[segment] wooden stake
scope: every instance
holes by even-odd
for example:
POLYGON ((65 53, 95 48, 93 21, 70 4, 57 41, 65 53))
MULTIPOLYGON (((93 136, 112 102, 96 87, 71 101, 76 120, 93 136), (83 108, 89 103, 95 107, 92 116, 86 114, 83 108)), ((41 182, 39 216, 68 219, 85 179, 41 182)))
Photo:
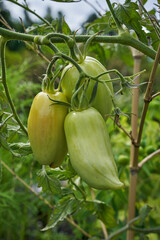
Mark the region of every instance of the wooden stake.
MULTIPOLYGON (((136 190, 138 174, 138 153, 137 149, 135 150, 137 147, 136 145, 132 143, 131 145, 130 164, 130 179, 129 196, 128 200, 129 204, 128 209, 128 222, 135 217, 135 212, 136 194, 136 190)), ((139 88, 134 88, 132 91, 132 115, 131 120, 132 136, 135 142, 137 141, 138 133, 138 121, 139 101, 139 88)), ((134 67, 133 74, 135 74, 140 71, 142 55, 140 52, 134 49, 132 49, 132 51, 134 62, 134 67)), ((127 233, 127 239, 129 240, 133 240, 134 238, 134 232, 130 230, 127 233)), ((137 77, 135 84, 139 84, 139 81, 140 77, 137 77)))

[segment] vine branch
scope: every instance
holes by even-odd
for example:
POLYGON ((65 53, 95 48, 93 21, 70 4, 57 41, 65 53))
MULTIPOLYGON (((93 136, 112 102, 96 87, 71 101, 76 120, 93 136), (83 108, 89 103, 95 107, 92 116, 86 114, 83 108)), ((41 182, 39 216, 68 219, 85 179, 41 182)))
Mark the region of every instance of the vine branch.
POLYGON ((146 93, 144 99, 144 107, 143 107, 141 120, 138 134, 137 144, 140 144, 142 134, 144 123, 148 108, 151 96, 152 91, 152 87, 153 85, 156 72, 160 59, 160 45, 159 45, 157 53, 155 59, 152 70, 150 76, 149 81, 147 87, 146 93))
POLYGON ((19 125, 26 135, 28 135, 26 127, 24 126, 19 117, 17 113, 9 91, 6 79, 6 73, 5 56, 5 52, 6 40, 3 38, 0 39, 1 43, 0 51, 1 65, 2 81, 5 91, 9 104, 16 120, 19 125))
POLYGON ((158 150, 152 153, 145 158, 138 164, 138 168, 140 169, 145 163, 158 154, 160 154, 160 149, 158 149, 158 150))
POLYGON ((116 24, 119 31, 120 32, 124 32, 123 28, 122 28, 121 24, 118 19, 115 13, 111 3, 110 0, 106 0, 107 4, 109 8, 113 18, 116 24))
POLYGON ((134 142, 134 140, 131 134, 129 133, 124 129, 119 121, 120 120, 116 120, 116 122, 114 118, 110 116, 110 117, 121 130, 129 137, 132 142, 134 142))
POLYGON ((140 228, 132 226, 133 223, 137 221, 140 217, 140 216, 137 217, 133 219, 129 222, 123 227, 119 230, 118 230, 112 234, 111 233, 107 239, 108 240, 110 240, 114 238, 115 240, 115 237, 124 232, 128 230, 131 230, 139 232, 146 234, 151 233, 156 233, 160 232, 160 227, 150 228, 146 229, 148 228, 140 228))
MULTIPOLYGON (((106 35, 100 36, 96 36, 93 40, 93 42, 108 43, 117 43, 128 46, 131 46, 136 49, 155 60, 156 52, 156 51, 150 48, 146 45, 140 41, 134 38, 128 34, 125 33, 120 35, 114 36, 104 36, 106 35)), ((25 41, 34 42, 35 37, 37 37, 36 35, 26 34, 22 33, 14 32, 11 31, 0 27, 0 35, 1 35, 8 40, 18 40, 25 41)), ((86 42, 90 37, 90 35, 75 35, 75 39, 77 43, 84 42, 86 42)), ((53 38, 52 39, 52 43, 62 43, 65 41, 61 38, 59 37, 55 37, 53 38)), ((39 38, 43 38, 42 39, 45 37, 40 35, 39 38)), ((43 43, 44 45, 46 44, 44 43, 43 43)))
POLYGON ((151 96, 150 102, 151 101, 156 97, 160 95, 160 92, 159 92, 155 94, 151 96))

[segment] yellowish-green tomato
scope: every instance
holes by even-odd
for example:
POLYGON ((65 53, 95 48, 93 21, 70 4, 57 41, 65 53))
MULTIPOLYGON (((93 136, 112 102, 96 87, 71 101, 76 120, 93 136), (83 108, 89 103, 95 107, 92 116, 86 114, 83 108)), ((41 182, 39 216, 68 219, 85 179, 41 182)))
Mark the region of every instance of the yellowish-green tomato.
POLYGON ((53 103, 49 98, 49 97, 54 100, 60 101, 67 102, 66 98, 64 94, 60 92, 49 93, 45 92, 41 92, 36 95, 33 101, 30 111, 28 121, 28 131, 29 139, 34 156, 38 160, 40 164, 45 165, 49 165, 54 168, 61 165, 66 155, 67 151, 67 147, 65 135, 64 130, 64 120, 67 114, 67 108, 64 106, 51 104, 53 103))

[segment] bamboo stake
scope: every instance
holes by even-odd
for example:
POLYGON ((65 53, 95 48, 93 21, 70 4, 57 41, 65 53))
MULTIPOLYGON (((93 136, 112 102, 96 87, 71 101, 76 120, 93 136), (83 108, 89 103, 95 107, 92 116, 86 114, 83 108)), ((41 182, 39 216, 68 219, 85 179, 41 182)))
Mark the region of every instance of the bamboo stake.
MULTIPOLYGON (((138 172, 136 169, 137 169, 138 159, 138 154, 136 155, 134 154, 138 152, 134 150, 137 146, 133 143, 131 145, 130 164, 130 179, 129 196, 128 203, 129 201, 128 212, 128 222, 135 217, 135 211, 136 195, 136 191, 138 172), (135 160, 136 158, 136 162, 135 160)), ((137 141, 138 133, 138 120, 139 100, 139 88, 134 88, 132 91, 132 114, 131 121, 132 137, 134 140, 135 143, 137 141)), ((142 55, 140 52, 135 49, 132 49, 132 52, 134 61, 134 65, 133 74, 135 74, 140 71, 142 55)), ((130 240, 134 239, 134 232, 130 230, 127 233, 127 239, 130 240)), ((135 84, 139 84, 139 81, 140 77, 138 77, 135 82, 135 84)))

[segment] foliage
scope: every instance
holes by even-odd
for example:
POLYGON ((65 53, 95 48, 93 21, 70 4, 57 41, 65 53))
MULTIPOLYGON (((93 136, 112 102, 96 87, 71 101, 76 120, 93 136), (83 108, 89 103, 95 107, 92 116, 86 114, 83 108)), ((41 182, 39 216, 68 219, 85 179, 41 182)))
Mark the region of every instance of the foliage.
MULTIPOLYGON (((106 122, 109 133, 115 160, 118 167, 119 178, 125 185, 124 189, 103 191, 90 188, 76 173, 72 167, 68 154, 61 167, 53 169, 47 166, 42 168, 33 155, 27 136, 19 124, 9 101, 5 86, 1 77, 0 82, 0 217, 0 239, 8 240, 41 239, 67 239, 104 239, 103 224, 107 230, 109 235, 117 233, 118 239, 125 239, 127 232, 123 230, 127 223, 128 211, 128 195, 130 187, 130 159, 131 139, 116 125, 117 121, 129 134, 131 130, 131 121, 132 111, 131 107, 132 85, 127 88, 118 80, 113 83, 115 93, 122 87, 121 94, 115 95, 114 100, 115 108, 106 122)), ((119 35, 118 23, 125 28, 125 32, 121 33, 124 38, 131 36, 136 42, 135 35, 148 49, 152 47, 156 52, 159 44, 159 23, 156 18, 156 10, 147 13, 144 7, 142 15, 138 14, 138 4, 129 0, 126 0, 124 4, 113 4, 112 8, 117 18, 107 10, 103 16, 98 16, 93 21, 83 24, 83 33, 88 37, 93 36, 87 49, 87 54, 97 59, 108 69, 117 69, 124 76, 128 76, 132 75, 134 62, 131 51, 127 44, 122 45, 117 43, 96 41, 95 33, 100 32, 101 36, 113 37, 119 35), (154 17, 150 19, 151 13, 154 17)), ((51 38, 54 44, 54 49, 48 45, 40 44, 30 41, 23 43, 23 47, 19 49, 19 41, 8 41, 6 49, 6 73, 9 92, 15 106, 15 110, 23 125, 27 127, 27 120, 31 104, 34 97, 41 89, 41 83, 47 68, 48 63, 52 61, 55 48, 60 49, 60 53, 69 56, 69 51, 74 60, 79 53, 76 48, 76 57, 72 55, 71 46, 60 34, 60 38, 55 42, 56 37, 51 38), (10 44, 15 43, 14 52, 10 44)), ((135 231, 135 239, 143 239, 158 240, 158 231, 154 233, 153 229, 160 224, 159 216, 160 210, 159 176, 160 172, 159 154, 157 154, 144 164, 138 174, 136 213, 133 226, 141 230, 150 229, 151 231, 146 234, 142 232, 135 231)), ((160 138, 159 134, 160 122, 160 98, 158 94, 150 103, 146 118, 139 150, 139 165, 147 156, 160 149, 160 138)), ((33 23, 26 18, 24 22, 26 34, 44 36, 48 34, 59 33, 70 36, 72 32, 63 15, 59 13, 59 18, 46 20, 39 16, 42 22, 33 23)), ((150 73, 154 62, 149 56, 142 56, 142 68, 146 70, 141 76, 141 83, 148 82, 150 73)), ((55 85, 59 83, 62 68, 68 63, 65 59, 56 61, 52 69, 57 76, 55 85)), ((139 110, 140 116, 143 108, 143 99, 147 84, 139 86, 140 92, 139 110)), ((153 89, 154 93, 159 92, 159 69, 157 69, 153 89)), ((8 12, 8 22, 17 31, 24 31, 13 20, 8 12)), ((25 0, 21 7, 31 13, 25 0)), ((86 46, 84 40, 79 47, 83 51, 86 46)), ((117 71, 110 74, 112 79, 117 78, 117 71)), ((65 3, 70 2, 80 2, 75 0, 63 1, 52 1, 65 3)), ((21 2, 8 0, 15 4, 21 2)), ((3 27, 4 22, 1 17, 3 27)), ((124 81, 129 81, 124 77, 124 81)))

